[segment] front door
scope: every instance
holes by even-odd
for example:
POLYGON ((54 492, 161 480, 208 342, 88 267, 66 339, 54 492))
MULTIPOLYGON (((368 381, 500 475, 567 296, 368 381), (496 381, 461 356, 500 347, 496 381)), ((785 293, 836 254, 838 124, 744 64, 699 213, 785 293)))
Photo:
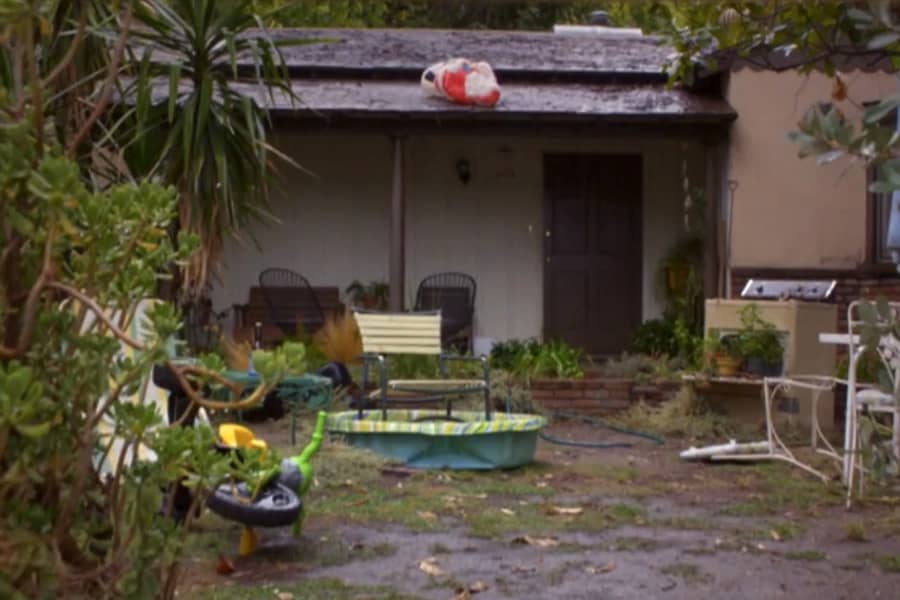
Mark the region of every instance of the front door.
POLYGON ((561 339, 594 355, 611 355, 626 349, 641 318, 641 246, 642 161, 640 155, 550 155, 544 156, 544 339, 561 339))

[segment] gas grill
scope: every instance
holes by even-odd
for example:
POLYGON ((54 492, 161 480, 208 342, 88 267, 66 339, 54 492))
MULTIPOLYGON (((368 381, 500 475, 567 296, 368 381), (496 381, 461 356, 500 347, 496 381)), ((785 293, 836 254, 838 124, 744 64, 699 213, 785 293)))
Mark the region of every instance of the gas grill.
POLYGON ((810 301, 821 301, 829 299, 836 285, 836 280, 783 280, 761 279, 749 279, 740 293, 740 298, 751 299, 775 299, 779 300, 796 299, 810 301))

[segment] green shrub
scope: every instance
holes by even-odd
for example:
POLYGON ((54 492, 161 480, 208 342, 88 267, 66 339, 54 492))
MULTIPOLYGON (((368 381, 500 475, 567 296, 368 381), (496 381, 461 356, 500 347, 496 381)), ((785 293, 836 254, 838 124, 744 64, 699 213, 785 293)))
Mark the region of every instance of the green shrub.
POLYGON ((630 345, 631 352, 638 354, 674 356, 678 354, 678 348, 676 343, 674 321, 663 319, 654 319, 642 323, 636 331, 630 345))
POLYGON ((496 344, 492 350, 490 361, 493 368, 506 371, 525 380, 536 377, 565 378, 583 378, 582 362, 585 358, 582 351, 560 340, 543 343, 531 339, 526 341, 512 340, 496 344))
POLYGON ((783 359, 784 349, 775 325, 761 318, 757 304, 752 303, 745 306, 740 312, 742 327, 738 333, 738 345, 740 354, 745 358, 757 358, 767 364, 780 363, 783 359))

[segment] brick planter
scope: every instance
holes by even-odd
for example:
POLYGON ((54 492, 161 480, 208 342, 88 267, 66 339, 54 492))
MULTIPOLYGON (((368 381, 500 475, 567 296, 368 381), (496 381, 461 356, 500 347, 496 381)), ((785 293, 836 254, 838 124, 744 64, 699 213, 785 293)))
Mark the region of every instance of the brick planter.
POLYGON ((676 394, 681 384, 677 382, 639 383, 631 379, 589 377, 581 380, 558 379, 532 379, 530 389, 533 400, 548 411, 570 412, 584 415, 601 416, 624 410, 641 400, 653 404, 670 399, 676 394))

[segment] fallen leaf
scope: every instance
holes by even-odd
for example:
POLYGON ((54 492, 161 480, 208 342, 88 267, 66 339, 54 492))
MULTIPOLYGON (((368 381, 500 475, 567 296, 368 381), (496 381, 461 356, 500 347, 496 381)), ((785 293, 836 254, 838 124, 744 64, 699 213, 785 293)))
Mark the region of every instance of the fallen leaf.
POLYGON ((501 508, 498 510, 504 514, 511 516, 513 516, 516 514, 513 510, 506 508, 501 508))
POLYGON ((537 482, 536 487, 540 488, 544 488, 548 487, 548 483, 544 481, 540 481, 542 482, 537 482))
POLYGON ((293 600, 294 598, 294 594, 290 592, 279 592, 275 595, 278 599, 279 600, 293 600))
POLYGON ((440 577, 446 574, 441 568, 437 566, 437 559, 434 557, 430 557, 420 561, 418 566, 420 570, 433 577, 440 577))
POLYGON ((517 573, 533 573, 538 569, 535 567, 526 567, 518 565, 514 566, 512 570, 517 573))
POLYGON ((582 514, 584 509, 580 507, 569 507, 551 506, 547 509, 547 513, 551 515, 564 515, 568 516, 577 515, 582 514))
POLYGON ((467 600, 471 599, 471 595, 468 589, 464 588, 460 588, 456 590, 452 600, 467 600))
POLYGON ((777 531, 773 529, 773 530, 769 531, 771 536, 774 541, 781 541, 781 537, 777 531))
POLYGON ((219 556, 216 568, 217 573, 221 575, 228 575, 232 574, 235 570, 233 563, 229 559, 222 555, 219 556))
POLYGON ((540 547, 554 547, 559 545, 558 540, 548 537, 532 537, 527 535, 514 538, 512 541, 513 544, 525 544, 540 547))
POLYGON ((488 584, 480 580, 478 580, 468 586, 468 591, 474 594, 480 593, 488 590, 489 588, 488 584))
POLYGON ((437 515, 435 513, 428 511, 417 511, 418 516, 423 519, 429 520, 433 520, 437 519, 437 515))
POLYGON ((616 563, 613 561, 609 561, 608 563, 598 569, 598 572, 603 573, 608 573, 613 571, 616 567, 616 563))

